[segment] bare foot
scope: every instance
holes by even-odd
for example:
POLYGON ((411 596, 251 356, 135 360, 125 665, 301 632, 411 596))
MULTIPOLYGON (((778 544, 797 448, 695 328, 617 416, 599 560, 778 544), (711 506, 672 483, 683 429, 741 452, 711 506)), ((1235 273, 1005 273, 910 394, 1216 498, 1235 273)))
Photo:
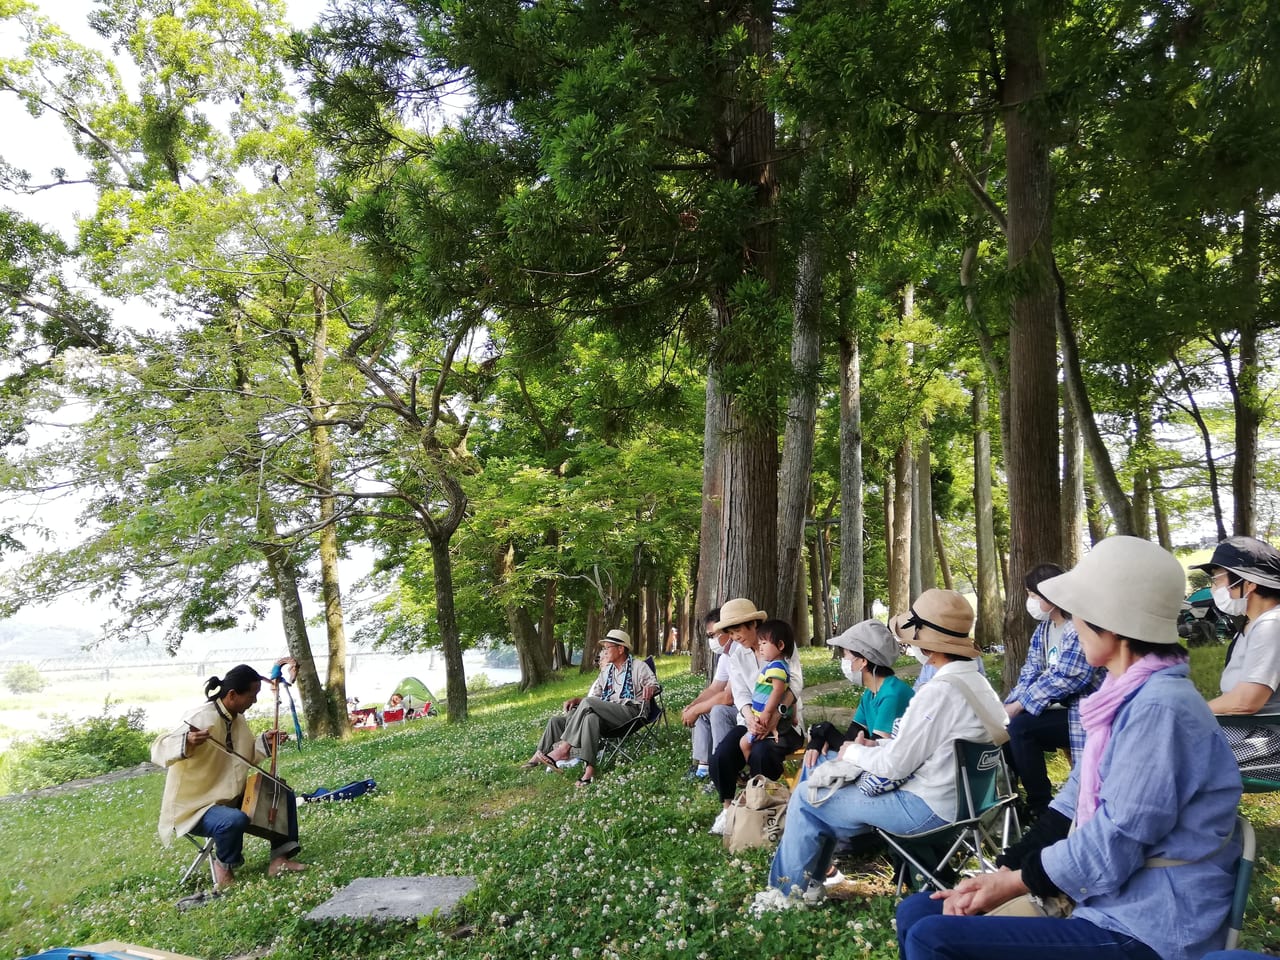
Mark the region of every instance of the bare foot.
POLYGON ((284 872, 301 872, 309 869, 309 865, 283 857, 272 860, 267 871, 269 877, 275 877, 284 872))
POLYGON ((571 749, 570 744, 565 741, 560 741, 552 750, 548 756, 553 762, 557 762, 569 759, 571 749))

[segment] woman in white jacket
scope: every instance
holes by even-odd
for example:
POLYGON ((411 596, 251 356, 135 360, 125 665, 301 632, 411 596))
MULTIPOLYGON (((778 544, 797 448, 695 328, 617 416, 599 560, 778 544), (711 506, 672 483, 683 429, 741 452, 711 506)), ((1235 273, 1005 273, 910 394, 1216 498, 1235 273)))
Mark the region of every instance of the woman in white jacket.
POLYGON ((839 761, 822 765, 792 796, 782 837, 770 871, 769 889, 756 896, 756 911, 779 909, 821 899, 826 875, 838 841, 881 828, 894 833, 914 833, 940 827, 956 820, 957 802, 953 744, 958 740, 990 741, 992 729, 1002 729, 1008 718, 998 697, 978 667, 979 652, 968 635, 975 617, 967 601, 954 591, 932 589, 920 595, 909 613, 894 618, 889 626, 900 640, 923 651, 937 671, 932 680, 917 692, 900 721, 894 737, 882 741, 859 739, 842 747, 839 761))

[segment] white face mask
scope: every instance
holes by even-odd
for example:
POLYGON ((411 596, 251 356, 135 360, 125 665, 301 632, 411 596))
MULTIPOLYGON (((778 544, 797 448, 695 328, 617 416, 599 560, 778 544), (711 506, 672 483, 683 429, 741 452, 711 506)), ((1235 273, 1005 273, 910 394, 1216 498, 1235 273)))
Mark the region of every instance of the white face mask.
POLYGON ((712 635, 707 637, 707 641, 709 650, 712 655, 718 655, 722 653, 723 649, 718 635, 712 635))
POLYGON ((1044 610, 1038 597, 1034 596, 1028 596, 1026 602, 1026 609, 1028 614, 1034 619, 1042 622, 1050 619, 1051 615, 1051 611, 1044 610))
POLYGON ((1230 598, 1230 587, 1214 587, 1211 592, 1215 606, 1224 614, 1228 616, 1241 616, 1245 614, 1247 607, 1247 597, 1230 598))
POLYGON ((844 677, 852 684, 856 686, 861 686, 861 671, 855 671, 851 660, 847 658, 842 658, 840 666, 844 677))
POLYGON ((930 654, 923 651, 919 648, 913 645, 907 645, 907 653, 915 659, 922 665, 928 664, 930 654))

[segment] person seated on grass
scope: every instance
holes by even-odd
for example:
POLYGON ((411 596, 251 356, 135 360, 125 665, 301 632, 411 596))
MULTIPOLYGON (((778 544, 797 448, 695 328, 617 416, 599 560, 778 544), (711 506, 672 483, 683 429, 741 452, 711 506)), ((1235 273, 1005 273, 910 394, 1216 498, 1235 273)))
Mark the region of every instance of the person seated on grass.
POLYGON ((1037 592, 1040 582, 1064 573, 1057 564, 1047 563, 1034 566, 1024 577, 1027 613, 1038 622, 1030 640, 1027 656, 1016 684, 1004 700, 1010 720, 1008 730, 1010 739, 1004 751, 1026 794, 1026 810, 1031 821, 1040 816, 1049 805, 1053 792, 1046 765, 1045 753, 1069 748, 1073 762, 1077 763, 1085 745, 1080 716, 1080 701, 1099 687, 1106 672, 1088 665, 1068 613, 1048 601, 1037 592))
MULTIPOLYGON (((166 847, 175 835, 191 834, 214 839, 213 869, 216 887, 223 890, 234 882, 234 871, 243 864, 243 840, 245 833, 261 836, 272 843, 268 875, 305 870, 308 866, 293 859, 301 848, 298 837, 296 802, 292 794, 275 822, 276 830, 254 827, 241 808, 250 766, 245 758, 258 762, 268 757, 288 735, 281 731, 253 736, 243 715, 256 702, 264 679, 250 666, 242 664, 230 669, 224 678, 212 677, 205 685, 206 703, 186 716, 181 728, 157 738, 151 747, 151 761, 167 770, 158 831, 166 847)), ((281 666, 295 664, 288 656, 276 662, 281 666)))
POLYGON ((896 926, 902 960, 999 960, 1088 957, 1094 960, 1194 960, 1224 945, 1241 844, 1235 828, 1242 781, 1224 734, 1190 679, 1187 652, 1178 645, 1177 621, 1185 586, 1184 571, 1175 557, 1150 541, 1118 535, 1099 542, 1070 572, 1041 582, 1037 591, 1058 608, 1070 610, 1089 664, 1108 670, 1101 688, 1081 704, 1086 740, 1084 753, 1043 817, 996 861, 1001 869, 962 880, 954 889, 911 896, 898 905, 896 926), (1069 917, 1036 915, 983 916, 1026 894, 1073 909, 1069 917))
MULTIPOLYGON (((744 755, 739 743, 746 734, 755 732, 757 736, 745 760, 750 776, 762 775, 774 781, 782 777, 786 757, 801 747, 804 741, 800 729, 801 694, 803 689, 803 672, 794 654, 787 662, 789 686, 786 698, 789 713, 775 728, 776 736, 759 736, 765 730, 757 718, 752 718, 750 727, 741 722, 727 733, 715 749, 710 764, 711 777, 723 805, 708 832, 722 835, 728 818, 728 808, 737 791, 739 775, 744 766, 744 755)), ((772 620, 749 599, 736 598, 723 605, 717 630, 728 635, 733 642, 729 657, 730 686, 734 691, 735 704, 742 717, 748 716, 753 694, 754 682, 764 662, 758 651, 760 638, 767 634, 791 637, 791 627, 783 621, 772 620)))
POLYGON ((845 743, 838 758, 819 765, 791 796, 782 837, 770 870, 768 889, 757 894, 751 908, 756 914, 819 903, 825 896, 824 884, 837 843, 881 828, 896 834, 912 834, 941 827, 954 820, 958 809, 954 745, 957 740, 989 741, 1007 720, 998 696, 976 666, 978 651, 969 635, 975 616, 968 602, 955 591, 932 589, 922 593, 907 613, 894 617, 889 626, 898 639, 929 653, 929 662, 938 668, 932 680, 912 696, 893 738, 845 743))
POLYGON ((726 655, 733 645, 729 635, 715 631, 720 615, 720 607, 715 607, 708 611, 704 619, 707 641, 712 656, 716 658, 714 678, 681 712, 681 723, 692 730, 692 760, 685 777, 694 780, 703 780, 709 776, 709 762, 714 749, 737 724, 738 715, 730 682, 730 658, 726 655))
POLYGON ((765 624, 759 632, 758 651, 759 657, 764 660, 755 680, 752 702, 746 717, 749 731, 738 739, 744 762, 749 760, 752 745, 756 739, 770 737, 777 741, 779 721, 784 719, 784 699, 790 683, 790 674, 787 661, 796 651, 791 629, 779 620, 776 625, 765 624))
POLYGON ((601 671, 584 698, 572 698, 565 702, 563 712, 549 718, 538 748, 524 766, 529 769, 544 764, 550 771, 559 769, 558 765, 571 759, 581 760, 585 768, 576 783, 584 787, 594 781, 595 765, 604 736, 622 727, 649 709, 649 703, 658 691, 657 679, 648 664, 631 656, 631 639, 625 631, 613 628, 602 641, 599 656, 601 671))
MULTIPOLYGON (((1230 643, 1220 685, 1221 695, 1209 701, 1209 708, 1217 715, 1280 716, 1280 552, 1269 544, 1251 537, 1233 537, 1217 545, 1210 561, 1193 567, 1209 573, 1215 606, 1228 618, 1243 618, 1241 626, 1230 643)), ((1223 729, 1243 774, 1261 779, 1280 780, 1280 724, 1259 724, 1255 726, 1230 726, 1223 729)))

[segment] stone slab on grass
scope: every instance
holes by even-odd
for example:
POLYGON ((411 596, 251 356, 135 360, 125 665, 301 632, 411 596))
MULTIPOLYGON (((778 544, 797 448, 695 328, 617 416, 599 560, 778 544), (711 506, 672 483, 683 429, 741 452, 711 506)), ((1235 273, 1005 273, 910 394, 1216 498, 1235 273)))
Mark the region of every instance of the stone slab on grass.
POLYGON ((306 919, 313 921, 348 919, 371 919, 377 921, 415 921, 421 917, 436 914, 448 916, 459 901, 477 887, 475 878, 467 876, 411 876, 407 877, 358 878, 306 915, 306 919))

